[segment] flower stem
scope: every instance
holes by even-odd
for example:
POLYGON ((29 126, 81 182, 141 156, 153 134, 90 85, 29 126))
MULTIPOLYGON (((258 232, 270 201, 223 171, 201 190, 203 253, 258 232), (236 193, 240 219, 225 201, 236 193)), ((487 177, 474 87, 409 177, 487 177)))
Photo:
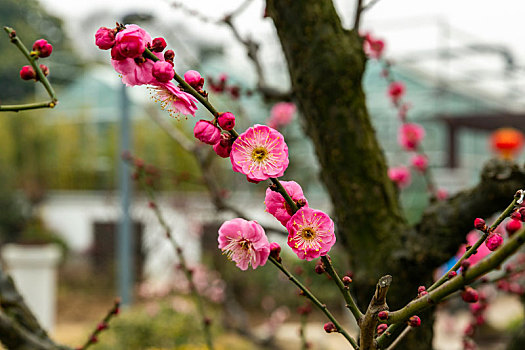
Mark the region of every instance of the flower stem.
POLYGON ((347 340, 351 344, 353 348, 357 350, 359 348, 356 341, 352 338, 335 318, 327 308, 325 304, 321 303, 302 283, 294 276, 279 262, 271 256, 267 259, 270 261, 280 270, 287 276, 289 280, 297 286, 304 294, 320 311, 324 313, 327 318, 336 326, 337 332, 341 333, 347 340))
POLYGON ((340 290, 344 298, 346 303, 346 307, 349 309, 356 320, 359 324, 359 321, 363 316, 362 312, 360 311, 349 290, 347 286, 345 286, 332 264, 330 259, 326 256, 321 256, 321 259, 325 267, 326 271, 334 281, 340 290))
POLYGON ((82 347, 77 348, 77 350, 85 350, 98 341, 97 338, 98 334, 105 330, 109 327, 109 323, 111 319, 115 316, 119 314, 120 310, 120 299, 116 299, 113 306, 107 313, 101 322, 97 326, 93 332, 90 335, 82 347))
POLYGON ((50 83, 42 71, 40 67, 36 62, 38 57, 31 56, 29 51, 18 37, 14 29, 6 26, 4 30, 9 36, 11 41, 22 53, 26 58, 33 68, 37 76, 37 80, 42 83, 48 94, 51 100, 47 102, 25 104, 21 105, 16 105, 0 106, 0 111, 16 111, 33 109, 42 108, 53 108, 57 104, 58 100, 54 90, 50 83))

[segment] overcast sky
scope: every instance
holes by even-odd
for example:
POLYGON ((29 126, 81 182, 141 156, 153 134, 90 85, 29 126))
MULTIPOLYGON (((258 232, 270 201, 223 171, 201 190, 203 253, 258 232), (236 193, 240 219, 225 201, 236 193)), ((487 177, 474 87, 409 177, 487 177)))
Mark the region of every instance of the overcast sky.
MULTIPOLYGON (((498 45, 509 49, 518 65, 524 65, 525 61, 525 1, 511 0, 487 1, 471 0, 381 0, 363 15, 361 31, 369 31, 379 37, 386 39, 387 56, 401 61, 405 57, 415 57, 416 53, 447 47, 453 51, 457 47, 473 44, 498 45)), ((162 31, 167 27, 175 35, 182 33, 182 28, 202 34, 203 40, 231 40, 231 34, 227 28, 205 24, 172 7, 170 0, 88 0, 39 0, 52 13, 64 19, 73 36, 84 36, 91 46, 95 29, 88 27, 96 25, 112 26, 116 20, 133 11, 154 13, 158 25, 157 30, 162 31), (91 15, 87 23, 85 17, 91 15)), ((471 75, 480 70, 503 71, 503 60, 495 55, 484 55, 470 54, 462 60, 455 60, 450 64, 445 64, 441 61, 421 62, 416 69, 433 72, 435 76, 445 75, 453 80, 454 74, 471 75)), ((245 35, 249 34, 267 41, 274 36, 271 20, 262 18, 264 0, 254 0, 235 21, 245 35)), ((178 0, 185 6, 217 19, 239 6, 245 0, 178 0)), ((352 20, 356 0, 334 0, 344 23, 348 28, 352 20)), ((232 45, 232 54, 245 56, 241 47, 232 45)), ((488 81, 485 88, 496 90, 496 82, 488 81)), ((164 35, 150 29, 152 36, 164 35)), ((265 57, 279 57, 273 52, 265 57)), ((501 91, 508 90, 508 87, 501 87, 501 91)), ((191 49, 191 42, 186 45, 191 49)))

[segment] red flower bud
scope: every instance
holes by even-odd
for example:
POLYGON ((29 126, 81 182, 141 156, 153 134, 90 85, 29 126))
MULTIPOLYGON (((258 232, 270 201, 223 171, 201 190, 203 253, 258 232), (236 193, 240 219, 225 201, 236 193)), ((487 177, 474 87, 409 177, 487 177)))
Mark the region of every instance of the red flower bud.
POLYGON ((448 274, 448 279, 451 279, 457 275, 456 271, 450 271, 448 274))
POLYGON ((219 126, 223 129, 227 131, 229 131, 233 129, 235 125, 235 116, 230 112, 227 112, 219 114, 218 121, 219 126))
POLYGON ((28 65, 25 66, 24 65, 20 71, 20 75, 21 79, 26 80, 36 79, 36 74, 32 66, 28 65))
POLYGON ((385 332, 385 331, 388 327, 388 325, 383 323, 384 324, 379 324, 376 329, 377 336, 378 335, 380 335, 385 332))
POLYGON ((520 220, 512 219, 509 221, 508 221, 505 227, 509 236, 511 236, 520 229, 521 229, 521 222, 520 220))
POLYGON ((336 332, 337 332, 337 328, 336 327, 332 322, 327 322, 329 323, 324 324, 324 328, 325 332, 329 333, 336 332))
POLYGON ((418 294, 422 293, 422 292, 426 291, 426 287, 424 286, 419 286, 418 289, 418 294))
POLYGON ((342 281, 344 285, 348 285, 352 283, 352 281, 353 281, 351 277, 347 275, 345 275, 342 279, 342 281))
POLYGON ((485 231, 487 230, 486 221, 480 218, 476 218, 474 221, 474 227, 479 230, 481 231, 485 231))
POLYGON ((415 315, 413 316, 411 316, 408 321, 409 326, 414 327, 419 327, 421 325, 421 321, 419 317, 415 315))
POLYGON ((325 268, 321 260, 318 260, 315 266, 315 272, 318 274, 323 274, 325 272, 325 268))
POLYGON ((522 220, 522 216, 520 212, 519 211, 515 211, 510 215, 511 219, 520 220, 522 220))
POLYGON ((165 61, 173 62, 175 55, 174 51, 172 50, 166 50, 164 54, 164 57, 165 61))
POLYGON ((48 76, 49 72, 49 68, 46 65, 40 64, 39 67, 44 75, 44 76, 48 76))
POLYGON ((32 49, 38 56, 42 58, 47 57, 51 54, 53 49, 52 45, 47 42, 47 41, 43 39, 40 39, 34 42, 32 49))
POLYGON ((382 320, 386 320, 388 317, 388 311, 380 311, 378 314, 378 319, 382 320))
POLYGON ((503 237, 498 233, 491 233, 487 238, 485 242, 485 244, 490 251, 493 251, 497 249, 503 242, 503 237))
POLYGON ((474 303, 478 301, 479 297, 478 292, 474 289, 473 288, 468 286, 465 289, 461 294, 462 299, 466 302, 469 303, 474 303))
POLYGON ((167 45, 165 40, 161 37, 159 37, 152 40, 151 51, 157 52, 161 52, 165 49, 167 45))
POLYGON ((280 245, 278 243, 274 242, 273 242, 271 243, 270 244, 270 256, 271 256, 278 261, 281 261, 280 255, 281 249, 280 245))

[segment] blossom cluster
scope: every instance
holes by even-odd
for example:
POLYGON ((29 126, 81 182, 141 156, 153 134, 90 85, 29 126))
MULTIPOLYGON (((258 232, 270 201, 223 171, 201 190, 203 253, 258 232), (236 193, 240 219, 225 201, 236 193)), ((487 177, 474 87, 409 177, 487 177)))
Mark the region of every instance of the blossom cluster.
MULTIPOLYGON (((35 59, 48 57, 52 54, 53 46, 44 39, 38 39, 33 44, 31 54, 29 55, 35 59)), ((26 80, 32 80, 36 81, 40 79, 39 78, 32 65, 27 65, 22 67, 19 73, 21 79, 26 80)), ((49 68, 43 64, 39 64, 39 68, 45 77, 49 74, 49 68)))
POLYGON ((161 102, 161 107, 172 115, 194 115, 197 109, 195 97, 184 91, 178 86, 171 82, 175 74, 173 67, 174 52, 170 50, 163 52, 167 45, 163 38, 152 39, 149 33, 139 26, 134 24, 124 26, 120 25, 115 28, 100 27, 95 34, 95 43, 101 50, 111 50, 111 62, 113 67, 122 76, 122 82, 128 86, 150 85, 156 101, 161 102), (151 56, 145 55, 147 49, 151 56))

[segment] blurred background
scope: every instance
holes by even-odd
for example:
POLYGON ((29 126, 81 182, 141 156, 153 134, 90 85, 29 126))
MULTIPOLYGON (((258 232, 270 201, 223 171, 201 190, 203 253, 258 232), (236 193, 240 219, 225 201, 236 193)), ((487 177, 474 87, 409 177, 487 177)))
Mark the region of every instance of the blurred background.
MULTIPOLYGON (((206 80, 205 88, 218 109, 235 113, 240 131, 256 123, 268 123, 275 101, 267 101, 256 92, 258 77, 242 43, 220 20, 240 7, 233 20, 239 34, 260 44, 259 55, 268 85, 285 92, 291 89, 286 65, 271 19, 264 17, 264 0, 110 1, 0 0, 0 25, 13 27, 27 46, 42 37, 54 45, 53 55, 45 61, 60 102, 55 109, 0 114, 0 242, 33 245, 52 242, 60 247, 56 312, 48 326, 57 339, 75 345, 81 344, 90 329, 112 304, 111 295, 122 295, 129 309, 95 349, 125 349, 168 348, 201 349, 199 336, 176 259, 141 190, 128 180, 133 170, 122 161, 123 150, 158 168, 161 175, 155 185, 161 206, 178 242, 184 242, 184 252, 202 281, 202 290, 216 319, 227 318, 218 331, 223 347, 246 349, 270 344, 269 348, 297 348, 293 343, 301 317, 294 310, 303 305, 285 281, 274 280, 275 270, 261 269, 241 274, 217 249, 216 236, 218 225, 232 214, 213 207, 198 161, 166 132, 172 127, 191 138, 195 121, 209 118, 205 110, 199 110, 195 118, 174 120, 150 98, 151 92, 142 86, 124 89, 119 77, 110 64, 108 51, 100 51, 94 44, 94 34, 100 26, 113 27, 116 22, 141 24, 153 37, 163 36, 175 53, 175 68, 181 75, 188 69, 198 70, 206 80), (253 325, 253 334, 242 334, 242 326, 253 325), (158 119, 169 122, 168 130, 158 119), (284 287, 290 293, 276 293, 284 287)), ((409 119, 426 127, 424 144, 437 185, 451 194, 478 181, 479 171, 487 159, 503 155, 492 135, 498 128, 511 127, 522 133, 525 127, 525 58, 523 4, 513 1, 499 1, 497 5, 475 1, 383 1, 377 3, 363 15, 362 30, 386 41, 386 54, 396 79, 406 83, 409 119)), ((382 76, 383 66, 374 60, 369 60, 364 81, 368 105, 378 137, 391 165, 407 164, 409 156, 397 144, 398 117, 386 94, 388 83, 382 76)), ((285 177, 300 182, 312 205, 326 211, 331 208, 317 175, 318 168, 310 141, 304 137, 299 114, 293 112, 294 121, 280 128, 289 145, 291 161, 285 177)), ((248 184, 242 175, 230 172, 230 160, 215 159, 210 167, 222 198, 277 232, 283 230, 264 209, 263 200, 265 187, 248 184)), ((46 100, 43 86, 19 79, 18 72, 25 59, 5 35, 0 41, 0 102, 4 104, 46 100)), ((429 199, 423 179, 416 176, 410 188, 401 194, 405 209, 411 220, 416 221, 429 199)), ((443 323, 437 323, 436 349, 461 349, 461 327, 450 327, 448 312, 443 310, 443 323)), ((518 301, 509 297, 507 321, 495 320, 493 326, 505 329, 519 323, 523 316, 518 301)), ((334 349, 338 346, 320 341, 324 335, 315 314, 309 316, 312 343, 314 349, 334 349)), ((353 17, 354 1, 334 0, 343 23, 349 26, 353 17)), ((502 136, 513 147, 510 156, 522 163, 525 159, 521 152, 523 135, 502 136)), ((298 264, 293 268, 315 287, 323 283, 312 277, 313 264, 298 264)), ((454 322, 466 324, 469 315, 465 310, 454 322)), ((321 290, 322 299, 329 300, 332 292, 321 290)), ((284 236, 274 232, 271 239, 284 241, 284 236)))

